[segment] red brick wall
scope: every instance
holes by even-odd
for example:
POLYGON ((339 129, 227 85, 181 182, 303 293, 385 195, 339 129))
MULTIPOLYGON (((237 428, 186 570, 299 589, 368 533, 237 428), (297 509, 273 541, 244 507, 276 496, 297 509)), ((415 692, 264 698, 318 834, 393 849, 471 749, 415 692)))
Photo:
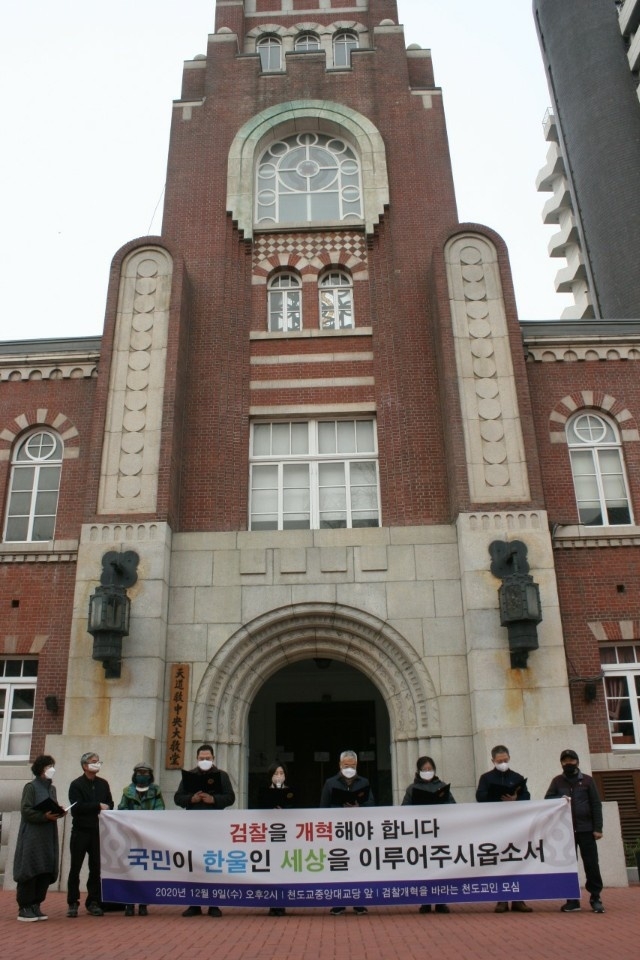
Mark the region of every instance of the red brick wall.
MULTIPOLYGON (((577 524, 578 518, 567 444, 550 442, 549 431, 562 432, 563 424, 549 419, 555 409, 566 415, 569 410, 560 402, 571 395, 578 403, 583 391, 593 391, 596 410, 605 396, 615 397, 616 403, 608 413, 628 409, 632 419, 621 426, 634 428, 640 421, 640 384, 635 364, 625 361, 608 360, 604 362, 531 362, 526 365, 546 503, 551 525, 577 524)), ((599 645, 587 623, 594 622, 632 620, 640 619, 640 557, 636 547, 603 547, 560 549, 554 551, 569 677, 597 676, 600 670, 599 645)), ((574 721, 587 724, 591 751, 608 752, 611 748, 602 686, 599 682, 596 702, 586 703, 584 696, 584 683, 571 684, 574 721)), ((630 441, 623 444, 630 494, 637 523, 640 509, 640 442, 630 441)))
MULTIPOLYGON (((376 401, 384 524, 414 524, 447 521, 450 516, 443 452, 443 425, 433 344, 430 332, 428 266, 436 237, 457 218, 441 99, 435 96, 432 109, 426 111, 421 98, 410 95, 403 36, 383 33, 377 37, 375 51, 361 51, 351 71, 328 72, 320 60, 288 62, 286 75, 261 76, 257 58, 237 58, 232 43, 211 46, 204 87, 212 94, 187 122, 176 110, 170 149, 164 228, 166 237, 182 252, 193 289, 181 485, 180 529, 243 529, 247 524, 249 403, 324 403, 330 411, 332 403, 376 401), (241 125, 267 106, 304 97, 343 103, 370 118, 384 136, 391 189, 391 206, 368 243, 368 280, 353 283, 358 325, 372 326, 374 387, 293 390, 261 397, 250 394, 250 330, 266 329, 265 287, 251 287, 251 250, 228 221, 226 210, 226 171, 229 146, 241 125)), ((278 343, 278 351, 318 352, 318 338, 278 343)), ((347 338, 337 337, 320 349, 343 350, 347 338)), ((317 297, 308 284, 304 297, 317 297)), ((275 376, 291 377, 289 368, 275 376)))

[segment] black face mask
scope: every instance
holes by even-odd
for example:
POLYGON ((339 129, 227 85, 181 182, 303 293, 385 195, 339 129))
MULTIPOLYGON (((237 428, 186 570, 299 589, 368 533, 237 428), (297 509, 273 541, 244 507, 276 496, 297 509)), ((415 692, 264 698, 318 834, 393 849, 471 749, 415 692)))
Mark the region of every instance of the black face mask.
POLYGON ((562 766, 563 772, 566 777, 571 778, 576 777, 579 772, 579 766, 567 764, 562 766))

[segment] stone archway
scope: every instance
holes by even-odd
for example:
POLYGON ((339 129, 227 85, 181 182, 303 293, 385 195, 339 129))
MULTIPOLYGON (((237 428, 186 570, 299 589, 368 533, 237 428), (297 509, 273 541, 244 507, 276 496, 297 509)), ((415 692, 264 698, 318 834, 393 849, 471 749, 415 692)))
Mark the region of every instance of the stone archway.
POLYGON ((327 603, 303 603, 276 609, 253 620, 231 636, 209 664, 196 693, 193 728, 194 739, 214 740, 220 765, 237 773, 241 805, 246 779, 248 713, 254 697, 265 682, 282 667, 303 659, 325 658, 344 662, 363 672, 381 692, 389 712, 394 790, 411 778, 416 757, 427 750, 429 740, 440 737, 438 705, 432 681, 419 655, 407 640, 385 622, 364 612, 344 605, 327 603))

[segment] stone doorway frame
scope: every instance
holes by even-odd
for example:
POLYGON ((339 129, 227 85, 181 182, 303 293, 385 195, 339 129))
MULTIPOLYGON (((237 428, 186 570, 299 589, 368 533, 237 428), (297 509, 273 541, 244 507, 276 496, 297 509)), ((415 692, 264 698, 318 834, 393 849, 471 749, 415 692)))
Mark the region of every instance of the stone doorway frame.
POLYGON ((394 797, 398 802, 400 790, 412 779, 416 757, 429 751, 431 742, 441 737, 437 696, 432 680, 418 652, 403 636, 387 623, 363 611, 342 604, 322 603, 300 603, 270 611, 246 624, 230 636, 210 662, 195 695, 193 727, 193 738, 199 742, 212 741, 216 747, 216 757, 221 767, 229 771, 238 788, 238 805, 242 808, 245 804, 248 763, 248 715, 255 695, 268 679, 284 666, 309 658, 325 658, 343 662, 362 672, 380 691, 389 713, 391 761, 394 797))

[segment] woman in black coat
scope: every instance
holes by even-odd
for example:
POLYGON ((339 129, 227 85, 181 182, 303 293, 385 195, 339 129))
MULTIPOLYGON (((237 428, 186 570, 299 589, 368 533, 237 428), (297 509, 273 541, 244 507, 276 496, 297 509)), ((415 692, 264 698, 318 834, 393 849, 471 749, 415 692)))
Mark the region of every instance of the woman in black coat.
MULTIPOLYGON (((449 786, 437 777, 435 760, 428 756, 423 756, 418 758, 416 765, 416 771, 413 782, 407 788, 401 805, 421 805, 425 803, 433 804, 456 803, 450 791, 449 786)), ((445 903, 439 903, 435 905, 435 913, 449 913, 451 908, 445 903)), ((419 913, 431 913, 431 904, 422 904, 419 909, 419 913)))
POLYGON ((55 759, 48 755, 37 756, 31 769, 35 779, 24 786, 21 802, 21 819, 14 858, 13 877, 17 885, 16 896, 19 908, 17 920, 24 922, 30 922, 48 919, 40 908, 46 896, 49 885, 57 879, 59 868, 59 852, 57 820, 67 814, 57 803, 56 792, 52 782, 55 771, 55 759))

